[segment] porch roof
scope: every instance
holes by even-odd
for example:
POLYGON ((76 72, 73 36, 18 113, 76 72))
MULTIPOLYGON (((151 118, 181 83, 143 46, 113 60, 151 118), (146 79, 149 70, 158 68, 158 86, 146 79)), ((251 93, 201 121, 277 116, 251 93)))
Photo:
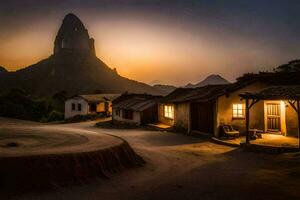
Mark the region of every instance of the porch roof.
POLYGON ((270 86, 275 86, 296 85, 300 85, 300 81, 299 76, 300 78, 300 72, 261 72, 257 74, 250 73, 246 74, 238 78, 236 82, 229 85, 230 86, 224 89, 224 94, 229 94, 256 82, 260 82, 266 84, 270 86))
POLYGON ((291 107, 296 111, 298 120, 298 148, 300 148, 300 85, 288 85, 290 86, 284 85, 286 86, 275 86, 267 88, 257 93, 248 93, 240 94, 239 96, 246 100, 246 128, 247 132, 246 137, 246 143, 249 143, 249 137, 250 133, 249 129, 250 111, 251 107, 261 100, 287 100, 291 107), (252 101, 251 103, 249 102, 252 101))
POLYGON ((300 85, 292 85, 288 86, 275 86, 267 88, 259 92, 255 93, 251 93, 247 92, 243 94, 240 94, 239 96, 245 99, 265 100, 300 100, 300 85))

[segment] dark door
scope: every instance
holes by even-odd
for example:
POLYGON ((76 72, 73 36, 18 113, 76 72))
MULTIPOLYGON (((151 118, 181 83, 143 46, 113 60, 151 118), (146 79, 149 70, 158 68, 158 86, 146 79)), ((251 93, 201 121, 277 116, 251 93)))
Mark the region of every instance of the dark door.
POLYGON ((97 104, 93 103, 91 103, 90 106, 90 112, 96 112, 97 110, 97 104))
POLYGON ((198 103, 191 103, 191 124, 192 130, 194 130, 207 133, 213 133, 213 128, 214 120, 213 115, 214 117, 214 111, 213 106, 214 104, 210 102, 198 103))
POLYGON ((157 105, 156 105, 152 107, 145 110, 146 111, 141 112, 141 123, 144 124, 156 123, 158 121, 157 117, 158 119, 158 114, 157 105))
POLYGON ((280 104, 274 103, 268 103, 267 106, 267 130, 271 132, 279 132, 280 130, 280 104))

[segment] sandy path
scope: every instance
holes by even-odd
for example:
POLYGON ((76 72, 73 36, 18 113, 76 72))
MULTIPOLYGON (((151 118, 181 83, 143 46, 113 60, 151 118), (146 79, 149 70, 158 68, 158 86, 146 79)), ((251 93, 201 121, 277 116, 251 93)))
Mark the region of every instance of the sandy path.
POLYGON ((60 154, 78 152, 86 152, 99 150, 119 145, 123 143, 121 139, 104 134, 95 134, 95 132, 83 129, 75 128, 71 126, 48 125, 30 122, 0 118, 0 153, 1 157, 11 157, 48 154, 60 154), (16 148, 7 148, 6 145, 12 142, 16 142, 19 146, 16 148))
POLYGON ((58 125, 49 125, 57 127, 71 127, 75 129, 91 131, 96 133, 112 134, 126 139, 136 152, 148 162, 144 167, 125 171, 120 174, 113 175, 110 180, 101 180, 89 184, 64 188, 57 188, 57 190, 34 194, 14 195, 12 199, 97 199, 105 200, 113 199, 197 199, 300 199, 300 162, 299 155, 269 155, 244 152, 238 149, 223 146, 212 143, 206 139, 195 137, 189 137, 182 135, 173 133, 139 130, 125 130, 103 129, 94 127, 94 122, 58 125))

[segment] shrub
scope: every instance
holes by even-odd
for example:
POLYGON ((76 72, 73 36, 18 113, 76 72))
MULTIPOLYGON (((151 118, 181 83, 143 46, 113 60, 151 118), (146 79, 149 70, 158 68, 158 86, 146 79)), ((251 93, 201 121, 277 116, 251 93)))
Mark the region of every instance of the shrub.
POLYGON ((47 121, 50 122, 56 121, 60 121, 64 120, 64 114, 55 110, 54 110, 50 112, 47 118, 47 121))
POLYGON ((77 115, 73 117, 66 119, 65 122, 70 123, 82 122, 84 121, 95 120, 99 118, 102 118, 97 114, 91 114, 87 115, 77 115))

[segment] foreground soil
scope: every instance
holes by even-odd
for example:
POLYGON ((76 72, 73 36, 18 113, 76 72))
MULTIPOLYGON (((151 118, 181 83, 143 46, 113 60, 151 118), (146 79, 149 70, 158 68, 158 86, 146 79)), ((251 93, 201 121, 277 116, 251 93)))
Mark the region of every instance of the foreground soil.
POLYGON ((75 130, 83 130, 92 132, 96 134, 109 134, 118 136, 126 139, 136 152, 146 160, 147 164, 143 167, 126 170, 120 173, 113 175, 107 180, 99 180, 74 186, 62 187, 58 187, 50 191, 31 192, 21 193, 16 191, 12 194, 1 194, 3 199, 102 199, 117 199, 186 199, 289 199, 300 199, 300 154, 295 153, 293 154, 271 155, 256 153, 245 152, 239 149, 215 144, 204 138, 194 137, 189 137, 179 134, 155 131, 137 130, 106 129, 94 127, 95 122, 87 122, 85 123, 54 125, 49 126, 60 128, 71 128, 75 130))
POLYGON ((105 134, 101 134, 81 129, 73 129, 69 127, 57 126, 25 122, 22 124, 13 124, 7 123, 7 119, 0 119, 0 191, 13 193, 16 191, 22 191, 24 192, 51 189, 55 186, 67 186, 82 183, 86 183, 97 178, 107 178, 113 173, 119 172, 127 168, 138 167, 143 166, 144 162, 141 157, 137 155, 126 141, 122 138, 105 134))

